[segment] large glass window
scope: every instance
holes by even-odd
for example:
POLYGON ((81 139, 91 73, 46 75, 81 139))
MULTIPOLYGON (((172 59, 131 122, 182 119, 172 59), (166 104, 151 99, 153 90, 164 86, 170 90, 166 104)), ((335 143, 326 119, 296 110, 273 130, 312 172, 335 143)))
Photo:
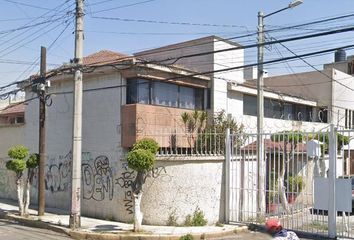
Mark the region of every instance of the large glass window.
POLYGON ((184 87, 180 87, 179 104, 180 104, 179 106, 180 108, 195 109, 196 107, 196 91, 192 88, 184 87))
POLYGON ((195 88, 183 86, 179 86, 174 84, 162 82, 146 80, 144 79, 129 79, 127 86, 127 104, 132 104, 136 103, 147 104, 159 105, 172 107, 176 107, 190 109, 204 109, 204 100, 205 102, 204 94, 205 90, 200 88, 195 88))
POLYGON ((129 80, 127 86, 127 102, 128 104, 132 103, 136 103, 149 104, 150 102, 150 86, 149 81, 141 79, 132 79, 134 80, 129 80))
POLYGON ((254 96, 247 95, 243 95, 243 111, 244 115, 248 115, 255 116, 257 115, 257 98, 254 96))
MULTIPOLYGON (((318 121, 313 116, 313 112, 314 108, 310 106, 281 101, 268 98, 264 98, 264 116, 268 118, 272 118, 288 120, 303 121, 318 121)), ((245 95, 243 97, 243 111, 244 115, 257 116, 257 96, 245 95)), ((324 115, 324 120, 327 121, 326 117, 324 115)))
POLYGON ((178 86, 172 84, 160 82, 153 82, 152 87, 152 104, 159 105, 174 107, 178 107, 178 86))

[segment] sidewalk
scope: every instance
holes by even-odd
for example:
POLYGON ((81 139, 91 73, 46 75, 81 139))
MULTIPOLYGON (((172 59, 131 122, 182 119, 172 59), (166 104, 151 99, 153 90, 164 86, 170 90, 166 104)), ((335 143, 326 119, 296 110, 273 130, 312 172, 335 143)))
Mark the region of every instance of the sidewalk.
POLYGON ((192 234, 195 239, 203 239, 220 238, 226 236, 231 236, 240 232, 248 231, 246 226, 226 225, 222 227, 211 226, 199 227, 177 227, 144 225, 142 233, 133 233, 133 225, 124 223, 116 222, 84 217, 81 218, 81 222, 82 228, 79 230, 71 230, 69 227, 69 217, 68 213, 62 210, 50 208, 47 208, 45 216, 41 217, 37 217, 37 211, 32 208, 30 210, 30 215, 27 219, 17 215, 18 209, 16 201, 0 199, 0 217, 17 221, 30 226, 48 229, 58 232, 64 233, 75 239, 85 239, 106 240, 113 239, 130 240, 134 239, 145 240, 151 239, 167 240, 178 239, 182 236, 188 234, 192 234))

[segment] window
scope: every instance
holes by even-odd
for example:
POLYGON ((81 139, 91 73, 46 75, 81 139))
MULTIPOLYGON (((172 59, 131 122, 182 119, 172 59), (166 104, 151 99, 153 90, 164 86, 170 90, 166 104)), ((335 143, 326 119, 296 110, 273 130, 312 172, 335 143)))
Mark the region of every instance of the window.
POLYGON ((191 109, 195 109, 196 107, 196 92, 194 89, 186 87, 180 87, 179 102, 179 107, 182 108, 191 109))
POLYGON ((178 107, 178 86, 172 84, 160 82, 153 82, 152 87, 152 104, 166 106, 174 107, 178 107))
POLYGON ((129 80, 127 86, 127 102, 128 104, 132 103, 136 103, 149 104, 150 102, 150 85, 149 81, 144 80, 140 79, 139 80, 133 79, 134 80, 129 80))
POLYGON ((16 117, 10 117, 8 118, 8 122, 11 124, 23 124, 24 122, 24 117, 22 116, 18 116, 16 117))
MULTIPOLYGON (((264 98, 264 116, 268 118, 282 119, 286 120, 305 121, 311 122, 317 120, 313 116, 313 112, 314 108, 310 106, 281 101, 268 98, 264 98)), ((257 96, 245 95, 243 97, 243 111, 244 115, 257 116, 257 96)), ((327 122, 327 112, 322 114, 323 121, 327 122)))
POLYGON ((204 104, 205 100, 204 94, 206 90, 199 88, 195 88, 180 86, 174 84, 156 81, 152 81, 143 79, 129 79, 127 85, 127 104, 132 104, 136 103, 145 104, 149 104, 190 109, 204 109, 209 103, 204 104))
POLYGON ((267 97, 264 101, 264 111, 265 117, 272 118, 274 118, 281 119, 283 114, 283 107, 280 101, 279 101, 272 99, 267 99, 267 97))
POLYGON ((243 111, 244 115, 248 115, 255 116, 257 115, 257 98, 255 96, 245 95, 243 97, 243 111))
POLYGON ((347 109, 345 111, 345 128, 352 129, 354 128, 354 111, 347 109))

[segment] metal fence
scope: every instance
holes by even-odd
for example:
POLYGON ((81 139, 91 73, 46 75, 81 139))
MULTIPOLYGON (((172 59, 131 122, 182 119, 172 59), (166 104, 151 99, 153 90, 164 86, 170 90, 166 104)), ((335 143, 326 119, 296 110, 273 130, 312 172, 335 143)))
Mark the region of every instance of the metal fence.
MULTIPOLYGON (((237 222, 263 224, 268 217, 278 217, 285 228, 318 235, 332 237, 336 236, 354 238, 354 216, 351 216, 351 211, 340 211, 336 205, 335 190, 338 179, 348 178, 354 172, 354 155, 350 148, 350 140, 354 135, 354 131, 337 130, 332 126, 322 132, 291 132, 269 133, 262 134, 264 159, 257 161, 257 134, 248 134, 228 135, 226 140, 226 166, 227 170, 226 186, 227 190, 226 203, 227 212, 226 216, 230 222, 237 222), (321 207, 318 200, 319 196, 325 192, 327 193, 325 207, 321 207), (319 189, 321 181, 325 183, 326 189, 319 189)), ((345 203, 351 203, 351 199, 345 199, 345 203)))
POLYGON ((155 139, 159 144, 160 148, 158 155, 163 157, 178 156, 184 157, 185 156, 218 156, 225 157, 225 141, 226 133, 224 132, 221 133, 214 129, 210 130, 206 130, 198 132, 191 132, 187 131, 183 132, 178 132, 175 130, 163 130, 155 131, 151 134, 147 134, 143 137, 151 138, 155 139))

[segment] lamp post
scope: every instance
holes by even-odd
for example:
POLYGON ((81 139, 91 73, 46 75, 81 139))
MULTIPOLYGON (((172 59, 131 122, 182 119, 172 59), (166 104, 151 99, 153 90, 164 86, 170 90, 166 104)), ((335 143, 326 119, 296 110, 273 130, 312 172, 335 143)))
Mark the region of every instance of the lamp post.
POLYGON ((264 102, 263 91, 264 85, 263 74, 264 46, 265 41, 264 26, 264 19, 275 14, 286 10, 291 9, 303 3, 303 0, 294 0, 286 7, 268 14, 264 15, 261 10, 258 14, 258 63, 257 86, 257 162, 258 178, 257 185, 258 183, 257 206, 257 215, 262 215, 265 211, 265 188, 265 180, 264 147, 263 124, 264 118, 264 102))

